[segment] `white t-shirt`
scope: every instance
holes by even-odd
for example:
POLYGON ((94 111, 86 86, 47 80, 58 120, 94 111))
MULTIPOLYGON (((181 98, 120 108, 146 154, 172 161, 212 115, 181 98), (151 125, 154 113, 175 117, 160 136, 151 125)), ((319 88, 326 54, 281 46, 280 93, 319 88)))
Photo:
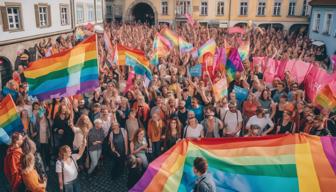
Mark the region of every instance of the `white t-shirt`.
POLYGON ((257 125, 259 126, 261 130, 259 131, 263 131, 267 124, 268 125, 272 127, 274 126, 274 125, 271 119, 266 117, 262 118, 258 118, 255 114, 254 116, 250 117, 246 125, 246 128, 248 128, 252 125, 257 125))
POLYGON ((79 148, 82 144, 83 143, 84 135, 82 131, 79 127, 73 127, 74 133, 74 135, 73 146, 75 150, 79 149, 79 148))
POLYGON ((200 138, 201 136, 201 132, 202 132, 204 128, 203 129, 203 125, 199 124, 198 124, 196 128, 192 128, 188 125, 186 128, 186 133, 185 138, 200 138))
POLYGON ((104 132, 104 135, 106 138, 111 127, 111 122, 112 124, 111 120, 111 116, 110 113, 107 119, 108 120, 103 120, 102 118, 102 128, 104 132))
MULTIPOLYGON (((63 162, 64 166, 63 172, 64 170, 63 176, 64 174, 64 181, 62 181, 66 184, 76 179, 78 175, 78 173, 77 168, 75 164, 78 159, 79 159, 79 155, 77 154, 73 154, 71 155, 73 159, 70 164, 63 162)), ((62 173, 62 164, 61 160, 57 160, 56 165, 56 173, 62 173)))
POLYGON ((229 109, 227 112, 224 113, 223 118, 224 125, 226 125, 226 128, 228 132, 228 134, 233 134, 236 130, 238 123, 243 123, 241 122, 243 121, 241 113, 239 110, 236 110, 236 113, 232 113, 229 109), (226 113, 226 115, 224 114, 226 113), (238 122, 237 121, 238 119, 238 122))

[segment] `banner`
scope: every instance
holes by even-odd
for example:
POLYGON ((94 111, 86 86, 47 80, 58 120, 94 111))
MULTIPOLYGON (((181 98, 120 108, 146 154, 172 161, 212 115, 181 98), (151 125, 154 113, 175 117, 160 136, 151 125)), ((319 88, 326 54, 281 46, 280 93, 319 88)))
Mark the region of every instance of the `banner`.
POLYGON ((196 64, 196 65, 189 68, 189 72, 190 76, 195 77, 201 77, 202 75, 202 65, 200 64, 196 64))

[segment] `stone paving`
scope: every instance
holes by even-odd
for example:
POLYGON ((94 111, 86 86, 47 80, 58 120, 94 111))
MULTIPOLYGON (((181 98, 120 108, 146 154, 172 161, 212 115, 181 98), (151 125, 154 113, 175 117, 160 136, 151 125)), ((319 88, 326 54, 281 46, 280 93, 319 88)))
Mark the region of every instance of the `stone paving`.
MULTIPOLYGON (((111 164, 110 160, 105 160, 104 165, 104 167, 100 169, 96 175, 89 178, 82 174, 79 176, 81 188, 81 192, 126 192, 127 190, 126 182, 127 182, 126 178, 127 178, 126 174, 125 174, 119 178, 114 180, 112 180, 111 175, 111 168, 112 164, 111 164)), ((58 192, 57 177, 57 176, 55 172, 55 167, 53 167, 49 172, 48 176, 48 180, 47 191, 50 192, 58 192)), ((9 187, 5 177, 4 179, 3 171, 1 174, 0 172, 0 192, 9 192, 9 187)))

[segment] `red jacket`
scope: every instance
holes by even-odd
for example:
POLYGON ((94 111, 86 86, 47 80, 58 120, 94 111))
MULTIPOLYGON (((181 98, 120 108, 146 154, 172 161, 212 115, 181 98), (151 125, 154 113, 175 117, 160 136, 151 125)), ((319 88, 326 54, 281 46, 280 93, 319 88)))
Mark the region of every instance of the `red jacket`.
POLYGON ((22 181, 21 172, 21 166, 20 161, 23 154, 21 148, 11 146, 11 147, 8 148, 6 156, 4 162, 4 173, 10 184, 12 191, 14 192, 18 191, 18 187, 19 187, 22 181))

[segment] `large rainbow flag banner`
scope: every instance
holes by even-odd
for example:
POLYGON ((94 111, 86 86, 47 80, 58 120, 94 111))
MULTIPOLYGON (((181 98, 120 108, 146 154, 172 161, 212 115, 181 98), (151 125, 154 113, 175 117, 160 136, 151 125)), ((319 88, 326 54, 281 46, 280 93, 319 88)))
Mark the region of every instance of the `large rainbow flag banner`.
POLYGON ((98 75, 97 49, 96 44, 96 35, 93 35, 82 42, 75 47, 49 57, 43 58, 34 62, 30 63, 29 67, 23 72, 29 85, 29 94, 35 96, 41 100, 70 96, 86 92, 94 89, 99 86, 98 75))
POLYGON ((208 173, 211 174, 216 186, 217 191, 223 192, 227 191, 231 192, 235 191, 250 192, 254 191, 259 192, 317 192, 322 191, 327 192, 331 192, 335 191, 336 183, 336 138, 327 136, 325 137, 320 137, 303 134, 290 134, 286 135, 280 135, 260 137, 226 138, 193 140, 183 140, 179 142, 173 147, 150 164, 142 178, 138 182, 131 190, 133 192, 182 191, 192 191, 196 177, 193 172, 193 160, 197 157, 202 157, 206 159, 208 163, 208 173))
POLYGON ((12 95, 7 95, 0 103, 0 144, 9 144, 10 142, 10 136, 15 132, 22 132, 23 130, 23 126, 22 122, 18 113, 17 114, 16 106, 11 96, 12 95))

